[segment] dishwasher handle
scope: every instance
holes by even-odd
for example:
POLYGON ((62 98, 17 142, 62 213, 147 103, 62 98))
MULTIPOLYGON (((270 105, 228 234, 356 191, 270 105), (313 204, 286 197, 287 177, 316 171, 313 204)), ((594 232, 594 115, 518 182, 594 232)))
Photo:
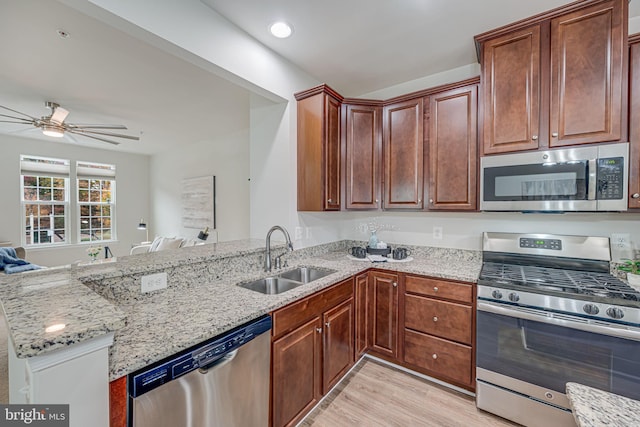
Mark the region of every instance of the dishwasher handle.
POLYGON ((207 374, 211 370, 218 368, 220 368, 225 365, 229 363, 236 357, 239 350, 237 349, 230 352, 224 356, 209 364, 198 368, 199 373, 203 374, 207 374))

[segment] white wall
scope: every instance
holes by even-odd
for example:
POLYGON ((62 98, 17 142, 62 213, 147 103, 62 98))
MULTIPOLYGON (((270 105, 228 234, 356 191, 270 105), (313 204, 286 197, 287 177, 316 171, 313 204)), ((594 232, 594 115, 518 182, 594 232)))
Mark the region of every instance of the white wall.
MULTIPOLYGON (((195 238, 200 230, 183 228, 181 221, 182 214, 181 183, 183 179, 207 176, 216 176, 216 220, 218 239, 224 241, 249 238, 249 133, 248 129, 237 134, 222 136, 214 136, 209 140, 180 147, 152 156, 150 166, 151 200, 152 212, 150 239, 155 235, 166 236, 179 236, 187 238, 195 238)), ((209 241, 216 242, 216 232, 211 231, 209 241)))
MULTIPOLYGON (((21 154, 55 157, 74 161, 79 160, 112 164, 116 165, 116 216, 117 242, 106 243, 115 256, 128 255, 132 243, 143 239, 142 232, 136 228, 140 218, 148 215, 149 210, 148 185, 149 156, 125 153, 73 144, 4 135, 0 135, 0 190, 1 199, 0 208, 0 240, 12 241, 15 246, 21 245, 22 216, 20 202, 20 167, 19 162, 21 154)), ((27 249, 27 259, 33 263, 45 266, 54 266, 68 264, 76 260, 87 261, 86 244, 71 244, 60 247, 27 249)))

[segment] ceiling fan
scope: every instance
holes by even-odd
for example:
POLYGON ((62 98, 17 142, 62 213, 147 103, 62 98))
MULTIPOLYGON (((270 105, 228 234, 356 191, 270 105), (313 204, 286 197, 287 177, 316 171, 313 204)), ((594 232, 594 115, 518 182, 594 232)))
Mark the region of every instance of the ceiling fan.
POLYGON ((139 137, 119 133, 107 132, 110 130, 126 130, 127 126, 121 125, 97 124, 75 124, 64 122, 70 112, 58 104, 50 101, 46 101, 44 106, 52 111, 50 115, 37 118, 1 105, 0 108, 10 111, 19 115, 19 117, 0 113, 0 122, 8 123, 29 124, 41 129, 44 135, 61 138, 67 133, 83 136, 116 145, 121 143, 109 138, 121 138, 133 140, 139 140, 139 137))

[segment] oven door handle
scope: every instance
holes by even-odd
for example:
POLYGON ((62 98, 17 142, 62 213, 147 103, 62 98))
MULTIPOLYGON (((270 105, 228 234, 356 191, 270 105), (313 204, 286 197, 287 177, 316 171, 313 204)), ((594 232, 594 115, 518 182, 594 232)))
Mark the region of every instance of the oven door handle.
POLYGON ((477 310, 501 315, 539 322, 589 332, 636 341, 640 341, 640 332, 629 329, 621 325, 608 325, 598 324, 591 322, 587 323, 587 320, 571 316, 516 306, 507 306, 501 304, 484 301, 477 301, 477 310))

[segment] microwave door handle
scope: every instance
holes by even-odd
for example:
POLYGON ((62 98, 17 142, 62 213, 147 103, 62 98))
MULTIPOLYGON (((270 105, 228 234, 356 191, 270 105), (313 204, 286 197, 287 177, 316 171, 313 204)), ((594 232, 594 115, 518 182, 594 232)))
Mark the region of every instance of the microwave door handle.
POLYGON ((597 184, 597 163, 596 159, 589 159, 588 162, 588 189, 587 200, 596 200, 597 184))

